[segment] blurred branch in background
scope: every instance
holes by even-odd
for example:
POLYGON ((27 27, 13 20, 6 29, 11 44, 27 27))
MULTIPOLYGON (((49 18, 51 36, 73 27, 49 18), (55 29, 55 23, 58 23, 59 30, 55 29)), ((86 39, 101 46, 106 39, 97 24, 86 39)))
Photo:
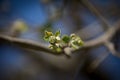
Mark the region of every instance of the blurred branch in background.
POLYGON ((94 71, 98 68, 96 67, 100 67, 99 66, 109 55, 109 53, 107 52, 103 52, 105 53, 100 53, 102 54, 98 57, 88 65, 87 69, 89 73, 95 72, 94 71))
POLYGON ((97 17, 98 17, 98 18, 103 25, 104 26, 102 26, 104 30, 107 30, 110 26, 110 25, 107 20, 103 17, 97 9, 98 8, 94 8, 96 7, 94 6, 87 0, 81 0, 84 5, 97 17))

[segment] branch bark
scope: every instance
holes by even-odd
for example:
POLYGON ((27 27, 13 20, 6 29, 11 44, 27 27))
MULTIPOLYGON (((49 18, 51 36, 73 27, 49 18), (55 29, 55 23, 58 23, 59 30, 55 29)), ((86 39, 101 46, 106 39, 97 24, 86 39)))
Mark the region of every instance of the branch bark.
MULTIPOLYGON (((104 34, 97 38, 92 40, 87 41, 83 42, 85 43, 84 46, 77 50, 72 49, 70 48, 68 49, 67 47, 67 51, 61 52, 63 53, 58 53, 54 52, 48 48, 48 47, 43 44, 42 44, 39 42, 34 41, 25 39, 23 39, 12 37, 5 35, 0 34, 0 40, 4 40, 3 41, 15 44, 24 48, 26 48, 34 50, 41 51, 56 55, 65 54, 71 54, 73 52, 88 48, 94 47, 106 44, 106 42, 111 40, 111 39, 114 35, 117 30, 120 29, 120 21, 119 21, 115 23, 116 24, 112 26, 114 27, 110 27, 104 34), (70 53, 67 53, 68 52, 70 53)), ((108 47, 107 45, 106 47, 108 47)))
POLYGON ((55 54, 55 52, 51 51, 48 47, 43 44, 42 44, 39 42, 34 41, 26 39, 22 39, 18 38, 5 35, 0 34, 0 40, 5 41, 3 42, 8 42, 19 46, 23 48, 26 48, 34 50, 47 52, 50 53, 55 54))

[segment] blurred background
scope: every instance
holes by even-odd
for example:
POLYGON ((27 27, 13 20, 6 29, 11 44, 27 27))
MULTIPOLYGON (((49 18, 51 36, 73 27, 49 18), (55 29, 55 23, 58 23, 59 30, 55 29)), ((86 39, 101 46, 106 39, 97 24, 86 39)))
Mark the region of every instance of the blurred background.
MULTIPOLYGON (((59 29, 61 30, 61 34, 68 34, 75 33, 80 36, 83 41, 88 41, 96 38, 102 35, 110 27, 118 21, 120 17, 120 0, 0 0, 0 34, 14 37, 18 37, 18 38, 31 40, 48 45, 43 39, 44 34, 44 30, 46 30, 54 32, 59 29)), ((83 50, 81 50, 73 54, 72 55, 70 59, 67 58, 63 55, 55 55, 44 52, 39 51, 27 50, 25 49, 8 42, 1 40, 0 41, 0 80, 120 80, 120 58, 117 57, 112 55, 104 46, 100 46, 83 50), (95 69, 89 68, 89 66, 93 66, 95 65, 95 69)), ((115 45, 118 52, 120 49, 120 29, 114 36, 112 40, 111 40, 115 45)))

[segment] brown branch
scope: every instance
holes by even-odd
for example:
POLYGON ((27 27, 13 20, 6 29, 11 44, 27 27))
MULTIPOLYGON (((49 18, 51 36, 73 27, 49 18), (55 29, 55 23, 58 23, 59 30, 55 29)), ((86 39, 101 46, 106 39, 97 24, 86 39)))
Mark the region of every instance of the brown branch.
MULTIPOLYGON (((41 51, 53 54, 55 55, 59 55, 61 53, 56 53, 51 50, 46 46, 42 44, 39 42, 34 41, 25 39, 16 38, 4 35, 0 35, 0 40, 1 40, 15 44, 24 48, 28 48, 34 50, 41 51)), ((92 40, 86 41, 85 42, 84 46, 79 49, 79 50, 93 47, 101 45, 103 45, 107 42, 105 41, 108 41, 113 37, 115 33, 120 27, 119 24, 120 26, 120 21, 118 21, 115 25, 114 24, 112 28, 111 26, 104 34, 97 38, 92 40)), ((63 52, 67 55, 70 54, 75 51, 76 51, 76 50, 69 48, 68 48, 63 52)))
MULTIPOLYGON (((100 13, 88 0, 82 0, 82 2, 92 13, 96 15, 96 17, 98 17, 103 26, 102 27, 106 30, 108 31, 100 37, 93 40, 89 41, 89 43, 85 43, 85 48, 86 46, 89 47, 94 47, 98 45, 105 45, 111 53, 115 56, 120 57, 120 54, 116 51, 113 43, 110 43, 111 38, 113 37, 116 31, 120 28, 120 24, 118 20, 118 23, 113 26, 111 27, 113 28, 108 28, 112 26, 110 25, 109 24, 107 21, 100 13)), ((102 61, 108 56, 108 54, 103 56, 99 59, 97 59, 90 64, 90 66, 88 66, 88 69, 91 70, 90 72, 94 71, 97 67, 98 66, 99 66, 102 61)))
POLYGON ((115 23, 116 24, 112 26, 114 27, 107 28, 109 29, 103 34, 99 37, 95 39, 91 40, 85 42, 84 46, 80 48, 80 50, 84 48, 88 48, 97 46, 102 45, 103 45, 107 42, 105 41, 110 41, 111 39, 117 31, 119 28, 120 30, 120 21, 119 21, 115 23))
POLYGON ((115 23, 116 24, 112 26, 114 27, 107 28, 109 29, 103 34, 99 37, 98 38, 87 41, 84 42, 84 44, 80 49, 76 50, 69 48, 68 47, 66 51, 65 49, 65 53, 68 54, 72 54, 72 52, 77 51, 84 49, 98 46, 103 45, 107 42, 105 41, 110 41, 111 39, 114 35, 119 28, 120 30, 120 21, 119 21, 115 23))
MULTIPOLYGON (((94 44, 98 45, 102 45, 106 46, 107 49, 115 56, 120 57, 120 53, 118 53, 115 49, 114 44, 110 42, 111 39, 117 31, 119 28, 120 30, 120 21, 118 21, 113 27, 109 28, 107 32, 105 33, 100 37, 96 39, 91 41, 91 44, 90 46, 90 44, 89 42, 90 47, 92 44, 93 47, 96 45, 94 44)), ((93 72, 95 69, 96 71, 96 69, 106 58, 106 56, 107 58, 109 54, 107 53, 105 53, 101 55, 99 59, 95 59, 88 67, 89 68, 87 68, 89 72, 93 72)), ((88 46, 88 45, 86 42, 87 46, 88 46)))
POLYGON ((23 48, 32 49, 33 50, 42 51, 50 53, 55 54, 55 52, 51 51, 48 47, 43 44, 42 44, 39 42, 34 41, 26 39, 22 39, 9 36, 5 35, 0 34, 2 35, 0 35, 0 40, 4 41, 5 42, 9 42, 19 46, 23 48))

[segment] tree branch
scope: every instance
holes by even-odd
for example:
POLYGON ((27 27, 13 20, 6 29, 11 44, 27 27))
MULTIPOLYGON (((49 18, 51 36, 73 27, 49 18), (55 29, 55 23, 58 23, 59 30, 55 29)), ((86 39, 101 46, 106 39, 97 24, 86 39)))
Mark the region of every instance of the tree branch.
POLYGON ((5 35, 0 34, 0 40, 4 41, 5 42, 9 42, 19 46, 23 48, 26 48, 34 50, 47 52, 50 53, 55 54, 55 52, 51 51, 48 47, 43 44, 42 44, 39 42, 34 41, 26 39, 22 39, 18 38, 5 35))
MULTIPOLYGON (((48 48, 48 47, 43 44, 42 44, 39 42, 34 41, 30 40, 17 38, 8 36, 6 35, 2 35, 1 33, 0 38, 0 40, 2 40, 6 42, 9 42, 15 44, 24 48, 28 48, 34 50, 41 51, 49 53, 56 55, 60 55, 61 53, 59 53, 54 52, 48 48)), ((120 21, 116 22, 116 24, 109 28, 104 34, 97 38, 92 40, 87 41, 83 42, 85 43, 84 46, 79 49, 80 50, 93 47, 103 45, 112 38, 117 30, 120 29, 120 25, 119 27, 120 23, 120 21)), ((62 52, 62 55, 64 53, 65 54, 71 54, 71 53, 79 50, 70 49, 72 48, 66 48, 68 49, 64 50, 64 52, 62 52)))
POLYGON ((115 23, 112 27, 108 28, 108 30, 103 34, 99 37, 95 39, 91 40, 85 42, 84 46, 79 49, 80 50, 84 48, 97 47, 95 46, 103 45, 107 42, 105 41, 110 41, 111 39, 117 31, 119 28, 120 30, 120 19, 119 21, 115 23))

